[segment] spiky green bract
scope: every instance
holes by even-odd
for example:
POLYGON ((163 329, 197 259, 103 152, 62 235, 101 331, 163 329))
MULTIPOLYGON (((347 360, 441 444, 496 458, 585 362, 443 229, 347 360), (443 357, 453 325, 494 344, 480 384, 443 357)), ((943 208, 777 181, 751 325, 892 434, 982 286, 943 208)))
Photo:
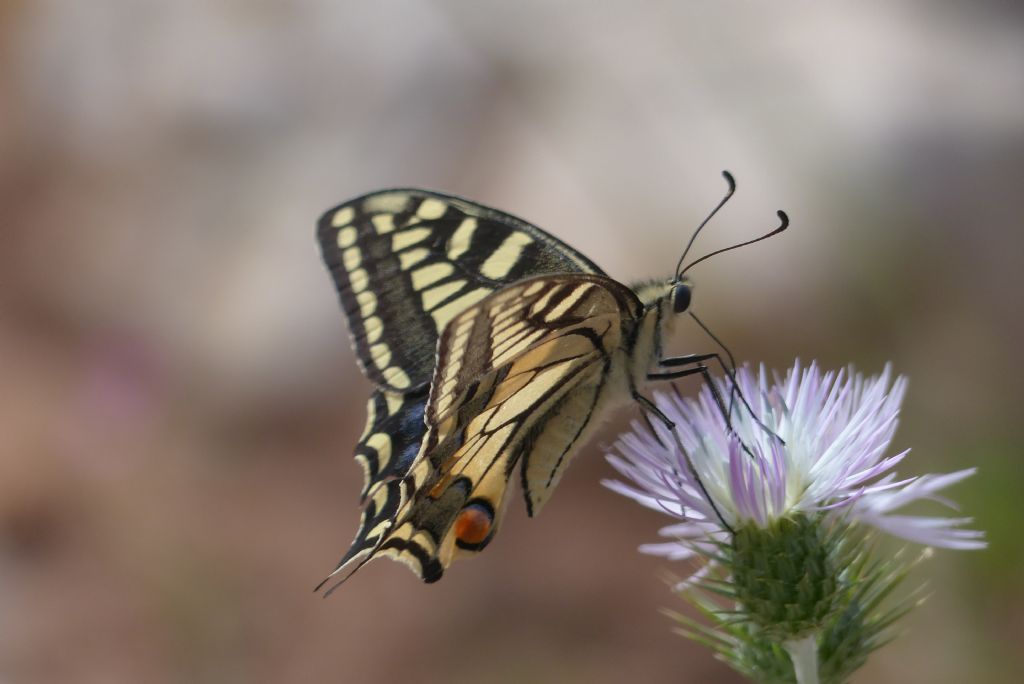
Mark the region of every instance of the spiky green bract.
POLYGON ((917 595, 894 601, 885 601, 906 576, 911 564, 900 554, 881 555, 873 549, 876 535, 861 526, 827 520, 823 513, 816 516, 797 516, 779 521, 768 529, 738 530, 734 541, 720 545, 717 572, 683 588, 680 595, 705 617, 703 621, 672 612, 682 634, 712 648, 719 658, 755 681, 767 684, 794 684, 796 680, 791 658, 782 643, 811 635, 817 640, 818 672, 822 684, 843 684, 866 660, 869 654, 892 638, 892 624, 917 603, 917 595))
POLYGON ((816 631, 832 613, 837 601, 837 553, 842 546, 833 531, 839 526, 826 527, 802 513, 771 521, 765 528, 750 524, 737 530, 729 546, 730 564, 733 570, 732 584, 737 602, 742 606, 747 618, 777 642, 800 638, 816 631))

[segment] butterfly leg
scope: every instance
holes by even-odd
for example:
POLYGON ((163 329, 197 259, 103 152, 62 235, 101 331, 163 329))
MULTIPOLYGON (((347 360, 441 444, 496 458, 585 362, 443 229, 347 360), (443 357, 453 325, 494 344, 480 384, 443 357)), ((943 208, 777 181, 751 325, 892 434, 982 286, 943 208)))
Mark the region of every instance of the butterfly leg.
MULTIPOLYGON (((648 411, 641 411, 641 416, 646 424, 650 433, 663 448, 669 446, 661 439, 650 418, 650 415, 648 411)), ((676 388, 673 383, 673 388, 676 388)))
MULTIPOLYGON (((659 360, 658 365, 664 368, 669 368, 682 366, 699 364, 704 365, 705 361, 713 360, 718 362, 723 371, 732 381, 728 411, 726 417, 727 423, 731 417, 735 398, 738 393, 734 375, 734 368, 724 363, 719 354, 715 353, 707 353, 705 354, 693 354, 659 360)), ((705 373, 705 381, 708 377, 705 373)))
POLYGON ((708 358, 718 356, 714 354, 705 354, 701 355, 691 355, 660 360, 659 365, 665 367, 670 367, 693 364, 693 367, 674 371, 647 374, 647 380, 673 380, 694 375, 701 375, 705 383, 710 389, 714 399, 730 431, 734 432, 731 421, 731 402, 728 411, 716 384, 711 379, 708 367, 701 362, 708 358))
POLYGON ((645 414, 650 414, 657 418, 668 430, 673 437, 677 448, 684 457, 691 472, 701 492, 725 529, 734 535, 735 532, 724 518, 704 485, 690 457, 689 453, 682 444, 676 431, 676 424, 649 399, 634 389, 631 396, 639 403, 644 410, 645 414))
MULTIPOLYGON (((736 435, 742 449, 752 459, 757 459, 748 445, 739 437, 732 424, 730 416, 731 411, 727 410, 719 390, 710 375, 708 367, 699 361, 704 357, 716 357, 718 354, 690 355, 662 360, 660 363, 680 361, 679 365, 683 365, 688 358, 690 363, 696 363, 695 367, 662 373, 652 373, 647 375, 647 380, 672 380, 693 375, 701 375, 712 393, 715 402, 724 419, 729 432, 736 435)), ((765 430, 780 440, 777 435, 763 424, 752 411, 744 399, 742 400, 756 422, 765 430)), ((732 387, 736 388, 735 380, 732 387)))
POLYGON ((749 404, 745 396, 739 389, 735 376, 734 368, 726 364, 718 353, 708 353, 704 354, 694 354, 677 357, 672 357, 659 360, 658 365, 664 368, 670 368, 695 364, 695 368, 659 374, 649 374, 647 379, 672 379, 700 373, 713 392, 717 404, 722 411, 727 424, 731 430, 731 415, 735 400, 737 396, 750 416, 763 430, 776 438, 784 446, 784 440, 762 422, 749 404), (728 411, 724 407, 724 403, 703 362, 713 360, 717 362, 731 382, 728 411))

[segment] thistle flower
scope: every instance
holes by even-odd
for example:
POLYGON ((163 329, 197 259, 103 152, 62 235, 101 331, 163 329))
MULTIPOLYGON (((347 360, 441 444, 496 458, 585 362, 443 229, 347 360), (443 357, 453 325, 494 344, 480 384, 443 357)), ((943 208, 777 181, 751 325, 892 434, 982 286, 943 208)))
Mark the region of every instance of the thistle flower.
POLYGON ((678 520, 659 532, 671 541, 640 546, 641 551, 673 559, 704 559, 703 567, 678 587, 714 624, 713 629, 685 620, 692 636, 716 645, 721 656, 742 671, 763 680, 812 682, 823 681, 843 681, 883 640, 883 632, 905 607, 883 611, 878 604, 906 574, 907 562, 891 556, 877 560, 871 553, 877 531, 930 546, 967 550, 984 548, 983 533, 963 528, 971 519, 896 514, 897 510, 912 502, 929 499, 953 507, 939 492, 971 475, 975 469, 899 479, 894 470, 908 452, 886 455, 896 427, 907 380, 893 377, 888 365, 881 375, 868 378, 845 371, 822 373, 814 364, 802 370, 798 362, 783 379, 770 380, 763 366, 757 374, 745 367, 737 371, 735 391, 731 380, 717 380, 717 390, 730 416, 728 424, 711 386, 705 386, 695 400, 669 394, 656 395, 656 405, 676 426, 674 434, 660 424, 633 424, 633 431, 620 437, 607 459, 630 482, 606 481, 607 487, 678 520), (733 601, 723 608, 692 592, 703 588, 733 601))

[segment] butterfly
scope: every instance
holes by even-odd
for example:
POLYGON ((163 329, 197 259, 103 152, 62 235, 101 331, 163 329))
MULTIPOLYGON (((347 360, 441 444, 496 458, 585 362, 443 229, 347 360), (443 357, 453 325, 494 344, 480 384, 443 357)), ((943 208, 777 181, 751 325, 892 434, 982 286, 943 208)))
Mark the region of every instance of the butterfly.
MULTIPOLYGON (((539 513, 574 456, 608 411, 633 401, 670 426, 670 422, 639 390, 647 381, 701 374, 708 378, 707 361, 723 362, 717 353, 662 358, 662 341, 691 303, 692 288, 682 264, 699 231, 736 190, 727 171, 728 193, 695 231, 672 277, 629 287, 611 278, 588 258, 543 230, 507 213, 457 197, 419 189, 386 189, 356 198, 327 211, 318 222, 318 240, 348 320, 352 341, 362 372, 375 385, 367 404, 367 422, 354 453, 364 472, 361 519, 354 541, 328 579, 348 576, 372 558, 387 557, 406 563, 425 582, 437 581, 455 558, 480 552, 494 539, 517 479, 530 517, 539 513)), ((710 253, 689 264, 781 232, 789 222, 780 210, 781 226, 765 236, 710 253)))

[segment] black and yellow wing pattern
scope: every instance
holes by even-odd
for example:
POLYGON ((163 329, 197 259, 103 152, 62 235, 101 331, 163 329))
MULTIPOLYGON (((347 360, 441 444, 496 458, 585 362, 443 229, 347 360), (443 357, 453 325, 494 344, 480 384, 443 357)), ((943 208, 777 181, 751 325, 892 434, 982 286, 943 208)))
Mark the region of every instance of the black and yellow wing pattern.
POLYGON ((364 510, 356 538, 339 567, 380 547, 402 504, 409 499, 409 471, 421 448, 428 425, 426 414, 440 337, 453 318, 477 305, 493 293, 527 277, 544 274, 601 273, 600 269, 585 257, 543 231, 516 217, 455 197, 421 190, 399 189, 367 194, 326 212, 318 224, 318 236, 325 262, 334 279, 362 371, 376 386, 367 405, 367 425, 356 447, 356 459, 364 469, 364 510))
POLYGON ((522 487, 531 515, 540 509, 557 482, 597 406, 615 352, 620 347, 624 319, 633 320, 640 305, 631 291, 603 276, 587 274, 558 274, 531 278, 499 290, 453 319, 442 334, 425 417, 427 428, 422 447, 402 484, 403 492, 397 513, 382 528, 379 546, 365 553, 391 556, 411 566, 425 581, 435 581, 457 555, 483 550, 496 533, 511 490, 507 484, 519 465, 522 487))
MULTIPOLYGON (((662 336, 670 334, 679 315, 689 311, 692 293, 687 270, 713 256, 763 240, 786 229, 789 217, 779 210, 780 226, 763 236, 715 250, 684 264, 697 235, 736 190, 731 174, 723 172, 729 187, 724 197, 694 232, 671 277, 627 287, 607 277, 586 257, 526 221, 463 199, 421 190, 390 190, 369 194, 331 209, 319 221, 319 240, 346 313, 361 369, 375 386, 367 407, 367 425, 356 447, 356 460, 364 467, 363 512, 355 539, 331 576, 345 578, 370 559, 389 556, 408 565, 425 581, 437 581, 456 556, 483 550, 498 530, 517 473, 529 515, 541 510, 573 455, 605 412, 616 404, 632 401, 671 430, 672 421, 638 390, 646 381, 665 381, 699 374, 714 387, 706 363, 713 360, 729 369, 717 352, 662 358, 662 336)), ((728 426, 731 412, 719 398, 718 407, 728 426)))

